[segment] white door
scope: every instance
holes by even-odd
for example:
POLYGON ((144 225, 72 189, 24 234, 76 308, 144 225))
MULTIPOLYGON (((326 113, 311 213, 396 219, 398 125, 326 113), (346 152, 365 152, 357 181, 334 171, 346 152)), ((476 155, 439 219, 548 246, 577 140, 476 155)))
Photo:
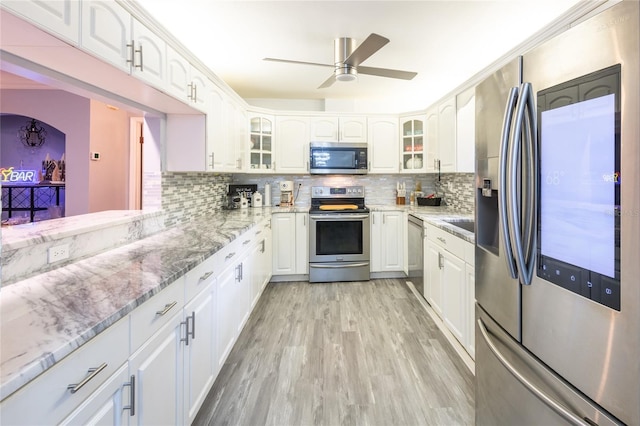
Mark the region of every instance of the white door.
POLYGON ((466 279, 465 264, 463 260, 443 250, 443 267, 442 282, 443 304, 443 318, 447 327, 463 346, 465 345, 466 330, 467 326, 466 320, 467 316, 466 297, 465 285, 466 279))
POLYGON ((296 213, 280 213, 272 215, 273 259, 273 275, 279 275, 296 274, 296 264, 297 250, 296 246, 297 242, 296 237, 296 213))
POLYGON ((184 424, 191 424, 194 419, 215 379, 218 371, 215 355, 215 323, 216 293, 215 295, 216 285, 214 281, 184 308, 184 315, 191 322, 190 329, 193 335, 189 337, 188 345, 184 345, 184 374, 185 378, 184 397, 184 424))
POLYGON ((81 46, 101 59, 128 73, 131 67, 130 61, 133 55, 131 24, 131 15, 115 2, 89 0, 82 2, 81 46))
POLYGON ((382 271, 400 271, 404 269, 404 250, 403 246, 404 242, 403 234, 404 224, 404 215, 400 212, 384 212, 382 215, 382 239, 381 243, 382 255, 382 271))
POLYGON ((235 263, 228 268, 218 277, 217 284, 216 321, 215 321, 217 344, 216 343, 217 353, 216 359, 218 371, 222 367, 235 342, 237 334, 239 320, 238 308, 235 304, 238 297, 240 286, 238 263, 235 263))
POLYGON ((387 117, 380 117, 372 118, 368 119, 369 167, 369 173, 398 173, 399 169, 398 138, 398 120, 394 115, 387 117))
POLYGON ((308 173, 310 130, 310 119, 307 117, 300 117, 292 116, 290 117, 280 116, 276 118, 276 126, 277 138, 274 142, 275 146, 275 162, 273 166, 275 171, 279 173, 308 173))
POLYGON ((295 274, 309 274, 309 218, 307 213, 295 213, 296 218, 295 237, 295 257, 295 274))
POLYGON ((2 0, 2 6, 16 13, 26 20, 34 23, 39 27, 44 28, 69 42, 74 45, 78 45, 80 34, 80 2, 76 0, 42 1, 2 0))
POLYGON ((183 372, 182 346, 181 337, 185 335, 184 328, 181 323, 182 311, 180 311, 161 329, 151 338, 131 357, 129 362, 130 374, 136 376, 136 406, 135 415, 130 418, 130 424, 139 426, 148 425, 174 425, 182 422, 182 400, 183 372))
POLYGON ((441 256, 439 246, 427 239, 424 256, 425 256, 425 271, 424 275, 425 283, 425 298, 437 314, 442 318, 442 297, 441 274, 441 256))
POLYGON ((440 161, 440 166, 441 172, 455 172, 456 158, 456 101, 454 97, 439 105, 438 109, 438 158, 440 161))
POLYGON ((134 45, 134 60, 132 70, 132 74, 153 86, 161 90, 165 90, 167 82, 166 69, 167 48, 164 40, 134 18, 132 26, 132 37, 134 45))

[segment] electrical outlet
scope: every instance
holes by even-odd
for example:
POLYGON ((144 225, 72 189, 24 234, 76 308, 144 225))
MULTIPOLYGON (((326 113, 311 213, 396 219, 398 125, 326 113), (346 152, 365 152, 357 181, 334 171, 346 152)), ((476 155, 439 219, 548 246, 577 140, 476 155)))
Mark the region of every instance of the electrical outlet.
POLYGON ((48 263, 52 263, 67 259, 70 257, 69 252, 69 243, 56 246, 48 248, 48 263))

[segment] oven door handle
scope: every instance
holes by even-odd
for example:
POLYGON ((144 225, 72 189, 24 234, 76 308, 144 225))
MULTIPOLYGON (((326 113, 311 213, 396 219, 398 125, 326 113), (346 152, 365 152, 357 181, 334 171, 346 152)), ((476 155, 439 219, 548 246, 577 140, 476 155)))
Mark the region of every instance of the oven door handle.
POLYGON ((329 269, 337 269, 357 267, 364 267, 369 266, 369 262, 363 262, 361 263, 357 263, 335 264, 324 264, 310 263, 309 266, 314 268, 329 269))
POLYGON ((335 214, 331 215, 309 215, 310 219, 319 220, 348 220, 346 219, 359 220, 368 219, 370 215, 348 214, 335 214))

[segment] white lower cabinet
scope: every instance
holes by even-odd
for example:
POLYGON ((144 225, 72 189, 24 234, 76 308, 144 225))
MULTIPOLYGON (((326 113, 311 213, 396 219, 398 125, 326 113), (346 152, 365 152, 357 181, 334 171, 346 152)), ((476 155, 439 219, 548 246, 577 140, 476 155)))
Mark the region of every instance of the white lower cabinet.
POLYGON ((183 313, 181 309, 170 316, 170 320, 132 355, 129 361, 130 374, 135 377, 135 413, 130 419, 130 425, 174 425, 182 422, 183 347, 182 340, 185 336, 185 328, 182 321, 183 313))
POLYGON ((133 397, 128 365, 124 363, 105 383, 88 398, 70 415, 59 424, 62 425, 129 425, 128 417, 131 415, 133 406, 131 402, 133 397))
POLYGON ((272 246, 273 250, 273 275, 304 275, 308 274, 309 251, 309 219, 307 213, 274 213, 272 217, 273 242, 272 246))
POLYGON ((215 315, 217 288, 213 279, 209 285, 185 307, 184 319, 190 318, 190 339, 184 347, 184 393, 183 397, 184 407, 183 424, 191 424, 194 419, 215 379, 218 372, 218 365, 215 359, 216 347, 215 315))
POLYGON ((424 285, 425 298, 446 328, 469 354, 473 359, 474 355, 474 305, 475 301, 474 288, 473 244, 466 241, 434 226, 425 225, 426 237, 424 251, 424 285))
POLYGON ((213 384, 220 369, 247 320, 252 309, 271 276, 271 219, 266 219, 165 288, 34 380, 0 403, 2 424, 21 425, 48 424, 83 425, 164 425, 191 424, 213 384))
POLYGON ((371 213, 371 272, 387 272, 406 271, 405 261, 406 257, 406 247, 407 217, 405 213, 400 211, 388 211, 386 212, 379 211, 371 213))

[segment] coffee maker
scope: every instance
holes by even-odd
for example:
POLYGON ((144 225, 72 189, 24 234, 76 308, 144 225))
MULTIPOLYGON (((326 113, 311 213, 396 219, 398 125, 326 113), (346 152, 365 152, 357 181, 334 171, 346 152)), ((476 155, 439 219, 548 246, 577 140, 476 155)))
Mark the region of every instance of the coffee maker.
POLYGON ((280 191, 280 206, 294 206, 294 200, 293 189, 294 185, 293 181, 283 181, 279 183, 280 191))

